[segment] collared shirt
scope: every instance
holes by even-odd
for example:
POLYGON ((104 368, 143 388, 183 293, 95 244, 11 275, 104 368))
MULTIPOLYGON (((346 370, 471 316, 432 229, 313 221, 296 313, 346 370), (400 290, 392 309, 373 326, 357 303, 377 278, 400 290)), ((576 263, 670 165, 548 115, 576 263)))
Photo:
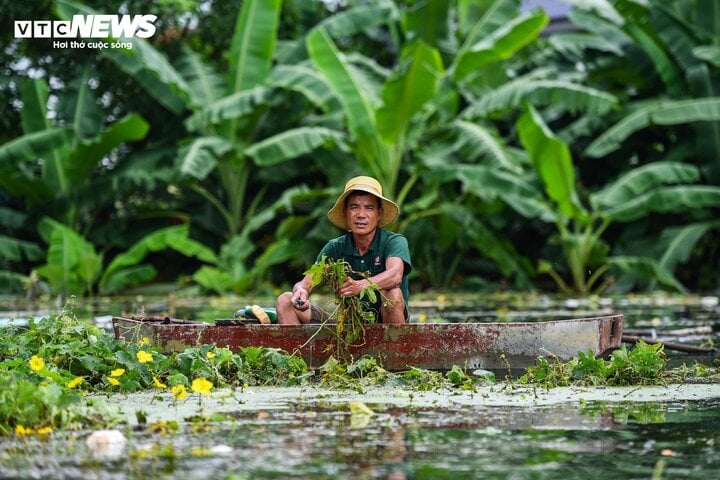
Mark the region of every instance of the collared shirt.
POLYGON ((391 257, 398 257, 403 260, 404 266, 401 284, 401 288, 406 306, 409 300, 409 287, 408 276, 412 268, 407 240, 404 235, 393 233, 378 227, 370 247, 363 256, 357 251, 351 231, 328 242, 319 253, 316 262, 320 262, 324 254, 331 260, 343 259, 348 262, 354 272, 361 272, 369 276, 373 276, 386 270, 386 260, 391 257))

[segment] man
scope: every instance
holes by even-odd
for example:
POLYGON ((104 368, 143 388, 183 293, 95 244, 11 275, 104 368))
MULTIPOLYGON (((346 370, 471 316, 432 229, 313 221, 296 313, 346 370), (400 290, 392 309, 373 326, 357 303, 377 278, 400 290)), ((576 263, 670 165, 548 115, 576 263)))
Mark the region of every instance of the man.
MULTIPOLYGON (((401 324, 408 321, 407 303, 409 296, 407 277, 412 268, 407 240, 404 236, 387 231, 381 228, 395 221, 400 211, 396 204, 382 195, 382 187, 375 178, 359 175, 347 181, 344 191, 327 214, 330 221, 347 233, 328 242, 317 256, 318 263, 325 254, 329 260, 346 260, 354 271, 367 274, 367 278, 357 275, 353 278, 348 278, 338 289, 336 293, 344 297, 356 296, 372 282, 380 287, 380 294, 375 305, 368 305, 369 309, 374 312, 378 323, 401 324)), ((318 323, 326 313, 310 302, 312 275, 307 275, 296 283, 291 292, 284 292, 277 299, 276 308, 279 324, 318 323)))

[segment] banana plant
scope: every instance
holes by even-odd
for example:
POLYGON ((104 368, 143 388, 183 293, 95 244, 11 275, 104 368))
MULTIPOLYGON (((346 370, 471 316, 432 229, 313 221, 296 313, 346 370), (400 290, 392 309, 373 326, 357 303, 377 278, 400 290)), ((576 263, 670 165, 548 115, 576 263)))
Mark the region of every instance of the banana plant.
POLYGON ((141 263, 150 253, 167 250, 174 250, 188 257, 194 257, 203 262, 217 263, 217 259, 213 252, 203 245, 189 238, 189 229, 187 225, 174 226, 157 230, 139 240, 126 251, 115 256, 111 262, 103 268, 104 255, 97 252, 95 246, 73 229, 46 216, 40 222, 38 228, 42 237, 48 245, 46 263, 35 270, 40 277, 47 280, 53 293, 63 295, 75 294, 79 295, 96 293, 109 294, 116 293, 122 289, 151 281, 157 274, 157 269, 153 265, 141 263))
MULTIPOLYGON (((400 204, 419 178, 413 175, 402 185, 398 184, 402 167, 441 121, 440 116, 452 118, 457 115, 459 93, 457 84, 471 78, 485 67, 508 58, 535 39, 549 21, 542 10, 518 16, 519 1, 496 0, 490 3, 479 18, 472 17, 462 8, 464 22, 471 23, 463 42, 446 61, 439 48, 448 46, 448 39, 452 34, 447 27, 452 11, 448 1, 424 2, 401 11, 392 2, 381 3, 369 18, 387 23, 399 55, 396 65, 377 82, 371 82, 360 66, 372 63, 358 54, 350 56, 341 52, 333 38, 337 30, 323 23, 311 31, 306 38, 307 51, 315 67, 343 109, 346 131, 324 132, 336 140, 336 145, 350 149, 361 171, 378 178, 386 192, 399 198, 400 204)), ((270 138, 248 152, 261 164, 274 164, 293 158, 295 151, 282 151, 276 145, 286 140, 287 132, 270 138)))
MULTIPOLYGON (((679 261, 686 257, 687 250, 680 250, 678 243, 670 243, 662 254, 660 261, 640 252, 635 256, 618 255, 610 258, 608 245, 601 237, 612 222, 632 222, 655 213, 679 212, 720 207, 720 187, 693 184, 701 178, 697 167, 676 162, 654 162, 632 170, 605 187, 589 196, 589 207, 582 204, 577 193, 574 166, 568 145, 553 134, 535 109, 529 106, 517 124, 520 138, 545 187, 544 199, 555 212, 554 223, 571 278, 568 283, 551 263, 542 259, 538 268, 539 272, 549 274, 563 291, 584 294, 605 289, 613 280, 607 275, 603 283, 597 284, 610 267, 615 267, 623 272, 636 271, 668 288, 684 291, 682 284, 674 277, 673 272, 679 261)), ((695 225, 682 225, 683 238, 696 242, 712 225, 699 223, 695 225)))
POLYGON ((606 113, 597 125, 597 135, 585 150, 586 155, 597 158, 639 155, 644 159, 661 160, 672 151, 683 156, 685 161, 698 165, 713 184, 720 184, 720 161, 716 153, 720 148, 720 74, 713 52, 717 52, 717 39, 720 35, 720 6, 715 2, 692 2, 656 0, 637 2, 626 0, 591 2, 570 0, 576 7, 570 15, 571 20, 595 39, 602 38, 605 45, 596 62, 588 63, 590 76, 596 76, 604 71, 615 71, 614 77, 624 79, 614 84, 606 81, 612 92, 625 99, 620 109, 606 113))
POLYGON ((143 139, 148 131, 148 124, 138 115, 130 114, 104 128, 97 102, 89 85, 90 69, 85 69, 66 92, 60 96, 57 117, 63 118, 63 123, 53 123, 48 109, 49 87, 43 78, 26 81, 21 89, 23 105, 21 113, 24 135, 0 146, 0 187, 12 195, 25 198, 31 207, 48 206, 57 218, 68 225, 76 224, 81 213, 81 204, 78 200, 78 192, 91 188, 91 180, 95 174, 102 159, 115 148, 123 143, 143 139))

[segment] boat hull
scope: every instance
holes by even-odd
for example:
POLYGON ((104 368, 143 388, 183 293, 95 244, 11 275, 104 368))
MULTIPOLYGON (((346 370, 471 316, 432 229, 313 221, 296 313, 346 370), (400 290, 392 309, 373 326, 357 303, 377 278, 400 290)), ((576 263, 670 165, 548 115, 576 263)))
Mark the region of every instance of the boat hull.
MULTIPOLYGON (((539 355, 565 361, 577 356, 578 352, 591 352, 596 356, 605 355, 620 346, 623 328, 623 315, 610 315, 599 317, 541 322, 482 323, 446 323, 389 325, 381 324, 365 326, 365 334, 357 343, 344 350, 345 360, 357 359, 364 355, 377 358, 387 370, 398 371, 414 367, 432 370, 449 370, 454 365, 469 369, 485 369, 495 371, 523 369, 534 364, 539 355)), ((227 347, 234 351, 244 347, 255 346, 281 349, 289 353, 299 353, 311 369, 322 365, 335 353, 336 341, 334 325, 323 327, 319 324, 297 325, 269 325, 237 323, 232 325, 220 325, 165 318, 150 318, 140 319, 113 317, 113 327, 117 338, 133 342, 147 337, 163 351, 181 351, 189 347, 213 343, 219 347, 227 347)))

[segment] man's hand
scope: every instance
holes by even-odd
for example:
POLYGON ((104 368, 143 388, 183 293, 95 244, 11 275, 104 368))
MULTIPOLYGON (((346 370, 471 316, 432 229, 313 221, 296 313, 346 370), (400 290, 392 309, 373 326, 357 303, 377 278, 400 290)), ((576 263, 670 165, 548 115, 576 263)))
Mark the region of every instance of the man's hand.
POLYGON ((294 308, 299 311, 307 311, 310 307, 310 303, 308 300, 308 291, 301 287, 299 287, 294 289, 293 294, 291 298, 291 303, 294 308))
POLYGON ((365 288, 369 285, 369 281, 363 279, 359 280, 355 280, 351 278, 347 278, 343 284, 338 287, 337 293, 344 297, 358 296, 364 288, 365 288))

